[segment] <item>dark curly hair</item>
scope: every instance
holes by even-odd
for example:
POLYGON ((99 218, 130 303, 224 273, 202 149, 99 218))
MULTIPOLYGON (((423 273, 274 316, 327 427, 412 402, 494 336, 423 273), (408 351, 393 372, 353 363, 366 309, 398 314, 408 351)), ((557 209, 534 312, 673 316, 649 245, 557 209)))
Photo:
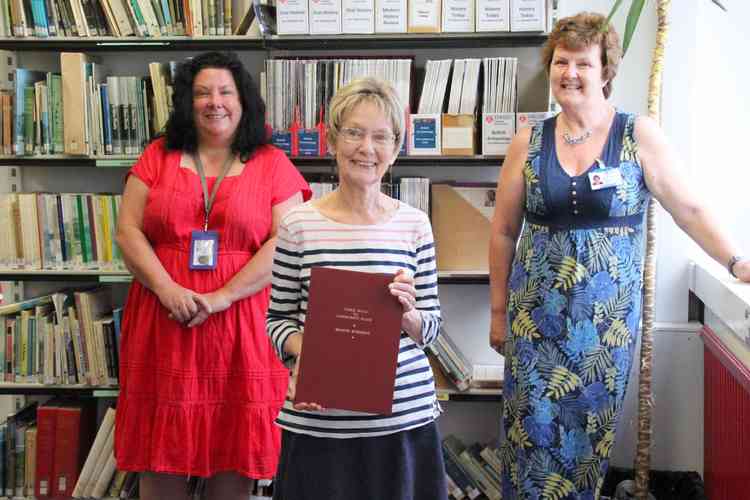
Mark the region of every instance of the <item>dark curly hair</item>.
POLYGON ((166 149, 196 152, 198 145, 198 138, 193 113, 193 83, 196 75, 205 68, 226 69, 232 73, 242 107, 242 116, 238 126, 232 146, 232 151, 239 154, 242 161, 246 161, 255 148, 268 142, 268 137, 265 125, 265 104, 254 81, 234 52, 205 52, 183 62, 178 67, 173 85, 173 109, 165 127, 166 149))
POLYGON ((607 18, 601 14, 588 12, 582 12, 578 14, 560 19, 553 28, 542 50, 542 57, 543 63, 548 73, 555 49, 558 46, 574 51, 598 45, 601 50, 602 78, 607 81, 603 89, 604 97, 608 98, 612 91, 612 82, 616 75, 622 56, 619 35, 611 23, 607 25, 607 18))

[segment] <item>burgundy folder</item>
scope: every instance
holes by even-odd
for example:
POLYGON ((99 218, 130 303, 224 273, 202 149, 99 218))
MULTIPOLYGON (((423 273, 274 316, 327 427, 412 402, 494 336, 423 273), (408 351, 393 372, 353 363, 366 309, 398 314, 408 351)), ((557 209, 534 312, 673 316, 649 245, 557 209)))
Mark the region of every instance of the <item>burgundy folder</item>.
POLYGON ((319 403, 322 407, 391 415, 400 333, 400 328, 403 311, 399 302, 390 292, 388 285, 393 279, 393 275, 369 273, 318 267, 311 270, 308 306, 305 323, 302 355, 296 391, 295 402, 319 403))

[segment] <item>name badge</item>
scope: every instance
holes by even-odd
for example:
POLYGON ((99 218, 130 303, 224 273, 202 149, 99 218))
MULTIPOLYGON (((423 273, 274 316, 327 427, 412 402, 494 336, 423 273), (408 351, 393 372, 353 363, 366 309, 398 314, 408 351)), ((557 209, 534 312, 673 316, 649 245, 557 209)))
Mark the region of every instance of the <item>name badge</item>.
POLYGON ((622 176, 619 168, 604 168, 602 169, 598 169, 593 171, 588 174, 591 190, 597 190, 610 188, 618 186, 623 182, 622 176))
POLYGON ((195 270, 204 270, 216 268, 218 253, 218 231, 205 231, 195 230, 191 233, 190 256, 189 268, 195 270))

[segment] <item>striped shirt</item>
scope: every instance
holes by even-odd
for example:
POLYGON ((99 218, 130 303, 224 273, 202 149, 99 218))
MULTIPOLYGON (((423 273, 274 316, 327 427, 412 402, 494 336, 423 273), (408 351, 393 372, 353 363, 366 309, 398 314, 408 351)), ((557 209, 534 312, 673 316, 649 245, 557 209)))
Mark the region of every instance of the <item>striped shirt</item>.
POLYGON ((282 348, 288 337, 303 327, 307 308, 309 276, 312 267, 328 267, 377 273, 394 273, 401 268, 414 275, 417 294, 417 308, 422 316, 422 345, 418 344, 403 331, 400 339, 394 395, 391 415, 380 415, 333 409, 317 412, 295 410, 290 401, 286 401, 276 421, 279 426, 289 431, 321 437, 348 438, 384 435, 415 428, 433 421, 439 413, 432 371, 422 348, 433 342, 439 333, 441 321, 433 237, 430 222, 424 213, 403 203, 388 222, 372 225, 355 225, 339 223, 326 218, 309 202, 292 209, 283 219, 279 227, 273 270, 271 301, 267 317, 267 330, 279 357, 286 362, 289 357, 282 348))

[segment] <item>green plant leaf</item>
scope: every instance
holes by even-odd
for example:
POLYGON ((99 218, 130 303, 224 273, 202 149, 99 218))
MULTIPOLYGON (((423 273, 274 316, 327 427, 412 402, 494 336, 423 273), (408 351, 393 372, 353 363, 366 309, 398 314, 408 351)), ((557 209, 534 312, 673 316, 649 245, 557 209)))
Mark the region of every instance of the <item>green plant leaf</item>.
POLYGON ((606 31, 614 16, 622 3, 622 0, 616 0, 607 18, 606 23, 602 26, 601 30, 606 31))
POLYGON ((627 51, 636 28, 640 16, 646 0, 633 0, 627 17, 623 43, 623 58, 627 51))

